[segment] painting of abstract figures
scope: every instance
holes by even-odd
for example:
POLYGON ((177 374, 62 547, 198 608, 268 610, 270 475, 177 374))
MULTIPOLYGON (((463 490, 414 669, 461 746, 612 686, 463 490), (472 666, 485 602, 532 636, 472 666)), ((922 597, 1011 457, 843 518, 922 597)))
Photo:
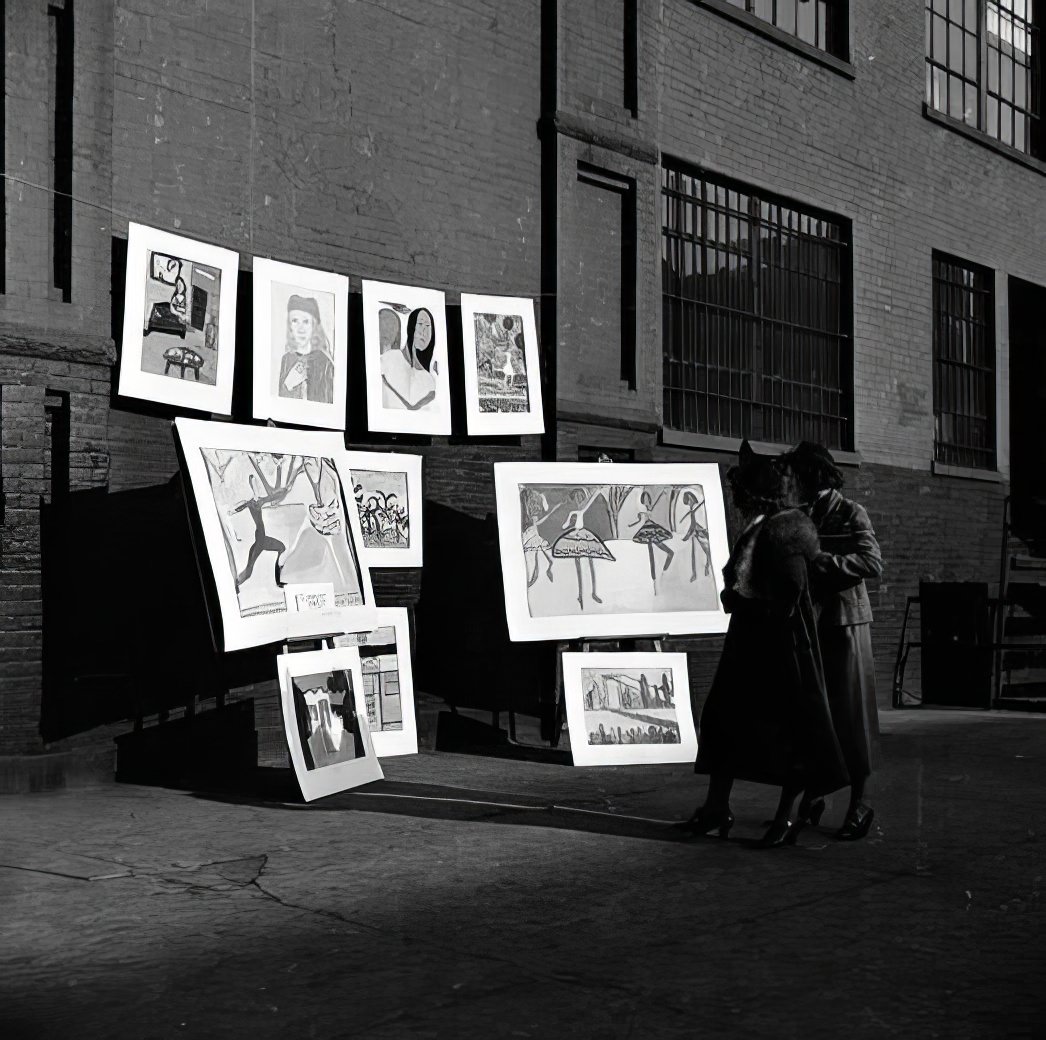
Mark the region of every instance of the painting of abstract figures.
POLYGON ((334 637, 335 646, 357 646, 361 661, 367 717, 376 753, 381 757, 417 753, 418 747, 410 648, 409 623, 406 608, 378 608, 378 627, 370 631, 334 637))
POLYGON ((351 472, 353 492, 361 524, 365 559, 372 567, 418 567, 422 565, 422 517, 421 456, 387 452, 368 452, 349 451, 342 455, 351 472))
POLYGON ((215 582, 227 650, 288 638, 330 633, 370 625, 374 616, 369 570, 360 557, 361 534, 355 507, 349 504, 338 461, 342 441, 338 435, 207 423, 178 419, 176 428, 195 496, 215 582))
POLYGON ((534 305, 531 299, 463 294, 461 300, 465 362, 466 410, 469 434, 511 434, 540 433, 544 431, 534 305))
POLYGON ((348 277, 260 258, 253 259, 254 324, 254 415, 258 418, 273 418, 284 422, 344 430, 347 381, 347 337, 348 277))
POLYGON ((368 428, 373 431, 447 434, 451 432, 450 393, 447 363, 447 337, 444 293, 436 290, 363 280, 362 287, 367 384, 368 428))
POLYGON ((120 383, 120 394, 222 413, 229 412, 233 369, 236 276, 239 262, 236 253, 131 223, 129 230, 127 274, 120 383))
POLYGON ((563 655, 564 686, 572 753, 575 765, 610 765, 664 762, 691 762, 696 758, 697 744, 691 705, 686 653, 568 653, 563 655))
POLYGON ((513 639, 535 639, 725 631, 727 619, 720 606, 721 570, 728 557, 722 490, 717 466, 709 464, 630 464, 508 463, 495 466, 501 553, 510 633, 513 639))
POLYGON ((279 659, 281 698, 288 748, 299 784, 306 801, 348 789, 383 777, 370 736, 361 697, 363 681, 358 654, 352 647, 282 655, 279 659))

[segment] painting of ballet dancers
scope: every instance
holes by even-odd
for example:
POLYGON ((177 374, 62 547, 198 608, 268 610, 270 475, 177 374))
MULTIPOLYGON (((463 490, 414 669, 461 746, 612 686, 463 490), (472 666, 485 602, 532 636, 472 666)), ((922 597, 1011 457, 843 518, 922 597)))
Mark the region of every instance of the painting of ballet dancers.
POLYGON ((445 299, 443 291, 366 280, 362 282, 364 345, 367 375, 368 428, 373 431, 430 434, 450 434, 451 426, 445 299))
POLYGON ((616 765, 661 762, 692 762, 696 756, 697 746, 685 653, 567 653, 563 655, 564 689, 572 754, 575 765, 616 765))
POLYGON ((378 608, 378 626, 371 631, 335 636, 335 646, 356 646, 361 660, 367 719, 376 753, 380 757, 415 754, 418 750, 410 645, 408 610, 401 607, 378 608))
POLYGON ((119 388, 119 394, 226 415, 230 411, 235 343, 235 299, 239 258, 236 253, 187 238, 133 223, 129 225, 126 285, 119 388))
POLYGON ((371 567, 420 567, 422 563, 422 456, 388 452, 347 451, 341 456, 351 472, 352 489, 362 529, 364 558, 371 567))
POLYGON ((609 635, 648 635, 725 630, 726 622, 719 599, 722 568, 728 556, 722 490, 717 466, 710 464, 505 463, 495 466, 501 551, 510 633, 514 639, 565 638, 609 635))
POLYGON ((544 431, 534 305, 531 299, 462 294, 461 301, 467 421, 469 433, 486 435, 540 433, 544 431))
POLYGON ((326 634, 369 625, 375 614, 368 566, 361 556, 362 537, 355 502, 347 496, 349 474, 338 458, 342 451, 340 435, 204 422, 178 419, 176 428, 199 514, 221 610, 225 650, 283 639, 326 634))
POLYGON ((253 416, 308 426, 336 429, 345 429, 348 374, 348 277, 256 257, 253 262, 254 355, 253 374, 253 416))
POLYGON ((280 655, 278 661, 283 717, 289 752, 304 798, 309 801, 384 777, 372 742, 363 701, 363 676, 358 652, 352 647, 280 655))

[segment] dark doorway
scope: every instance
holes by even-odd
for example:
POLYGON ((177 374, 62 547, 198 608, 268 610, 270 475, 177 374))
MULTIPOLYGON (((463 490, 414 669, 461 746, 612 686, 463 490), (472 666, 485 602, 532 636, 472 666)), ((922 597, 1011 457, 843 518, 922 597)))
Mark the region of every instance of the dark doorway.
POLYGON ((208 297, 208 292, 194 285, 192 294, 191 315, 190 319, 192 327, 202 331, 204 327, 206 320, 208 297))
POLYGON ((1046 467, 1042 464, 1046 456, 1046 288, 1011 277, 1009 281, 1010 347, 1010 447, 1012 514, 1015 533, 1040 548, 1046 548, 1046 467))

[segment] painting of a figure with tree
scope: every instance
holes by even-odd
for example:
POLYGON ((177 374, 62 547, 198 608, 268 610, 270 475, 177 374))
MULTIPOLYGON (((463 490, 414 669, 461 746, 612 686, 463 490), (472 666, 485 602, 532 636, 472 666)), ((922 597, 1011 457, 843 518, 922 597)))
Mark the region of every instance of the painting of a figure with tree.
MULTIPOLYGON (((512 575, 519 570, 524 601, 511 606, 525 609, 525 619, 565 619, 561 625, 537 625, 543 631, 611 634, 599 619, 641 615, 645 618, 635 635, 672 631, 681 614, 704 615, 706 624, 721 616, 717 582, 726 557, 725 521, 717 467, 680 465, 534 464, 504 464, 498 467, 499 525, 512 522, 519 533, 500 527, 507 592, 512 575), (520 475, 512 485, 506 478, 510 466, 520 475), (513 521, 508 521, 510 495, 513 500, 513 521), (541 469, 552 479, 539 479, 541 469)), ((632 634, 625 621, 614 621, 614 634, 632 634)), ((519 628, 535 628, 523 620, 519 628)))
POLYGON ((369 621, 374 612, 369 573, 360 556, 361 536, 356 508, 346 496, 348 473, 338 459, 342 452, 339 435, 179 420, 176 425, 196 500, 220 604, 226 650, 285 637, 343 630, 353 619, 369 621))

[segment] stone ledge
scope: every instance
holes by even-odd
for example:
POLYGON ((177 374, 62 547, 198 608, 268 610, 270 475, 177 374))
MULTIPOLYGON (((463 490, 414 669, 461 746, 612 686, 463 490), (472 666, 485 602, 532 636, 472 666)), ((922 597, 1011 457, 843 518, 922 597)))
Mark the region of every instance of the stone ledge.
POLYGON ((42 330, 29 332, 0 325, 0 356, 29 357, 49 361, 96 365, 108 367, 115 363, 117 354, 115 345, 111 339, 56 330, 50 332, 42 330))
POLYGON ((79 788, 114 782, 115 764, 115 747, 93 747, 60 752, 17 755, 0 755, 0 794, 25 794, 69 788, 79 788))

